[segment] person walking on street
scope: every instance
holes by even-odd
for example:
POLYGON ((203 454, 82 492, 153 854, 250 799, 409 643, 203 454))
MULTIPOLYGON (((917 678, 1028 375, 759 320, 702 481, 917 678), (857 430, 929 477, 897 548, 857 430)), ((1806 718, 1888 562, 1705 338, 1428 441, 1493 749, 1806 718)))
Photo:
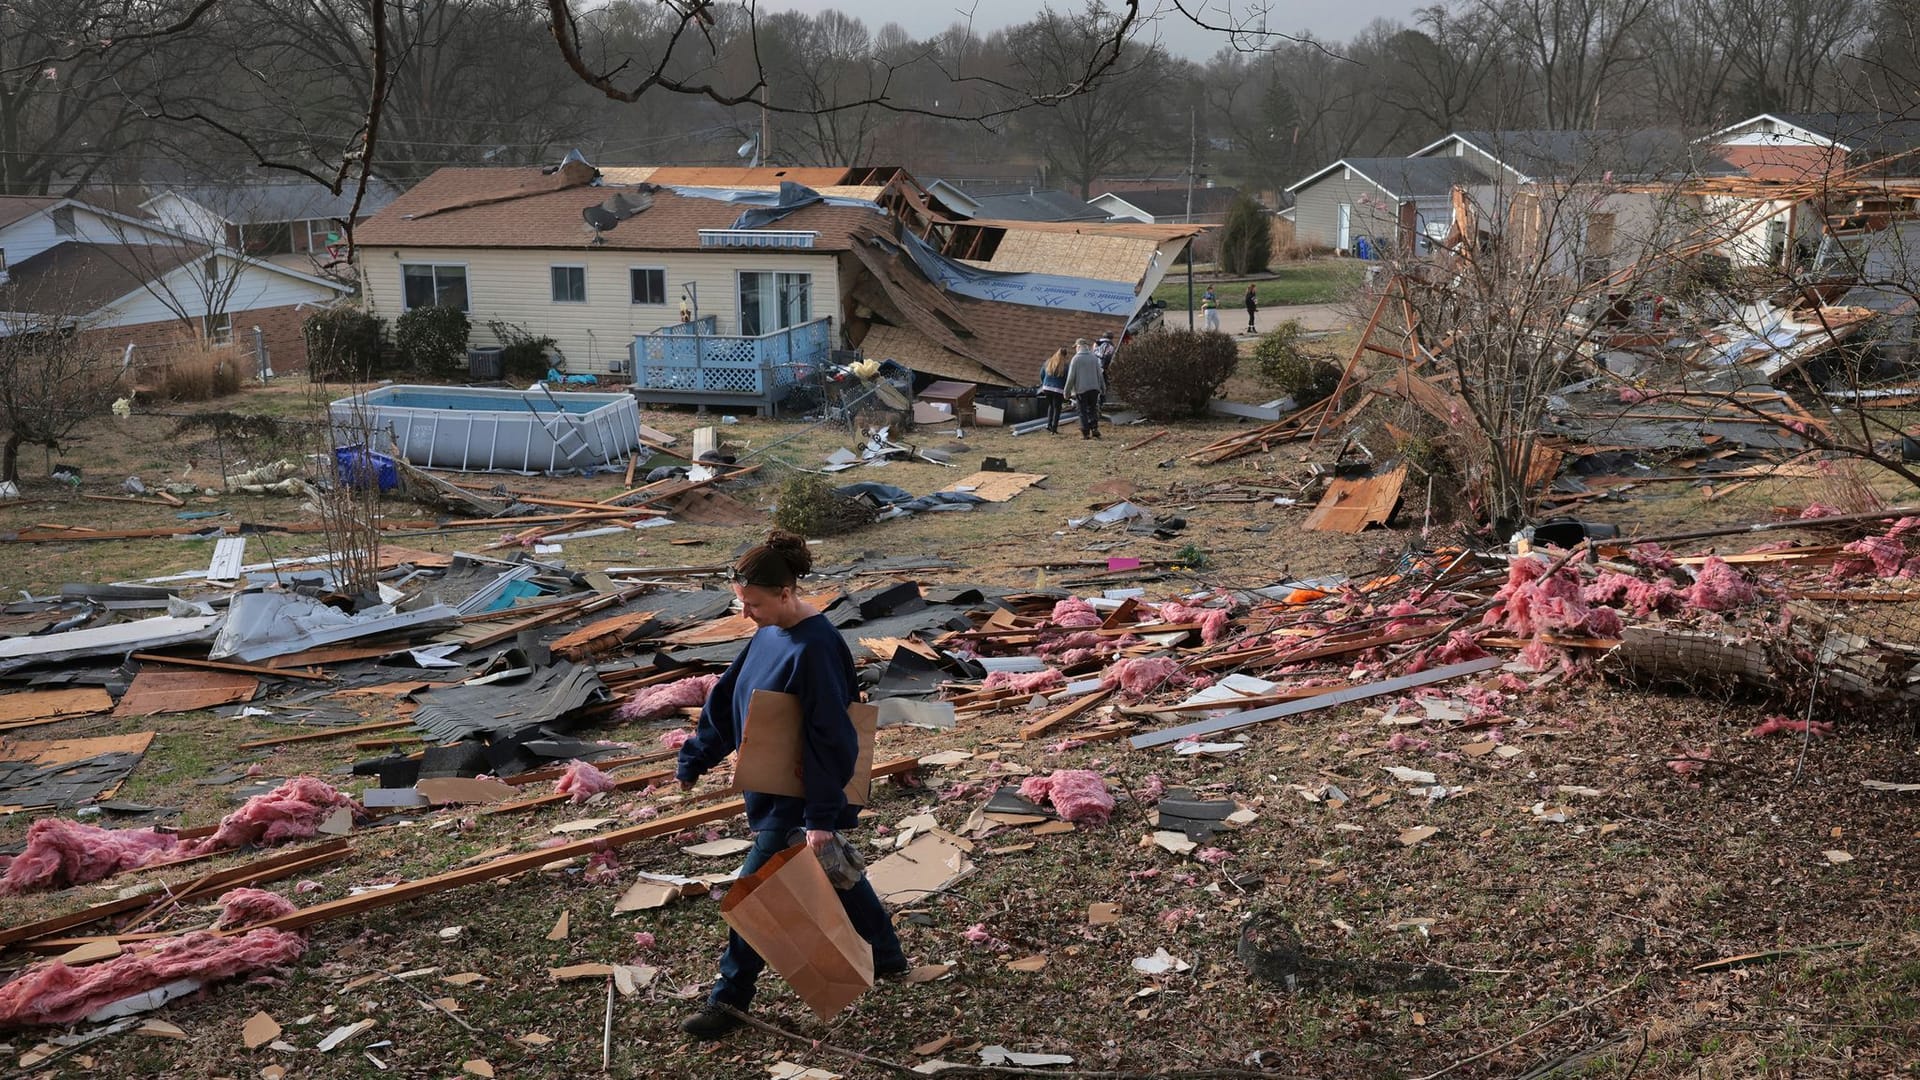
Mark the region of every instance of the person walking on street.
POLYGON ((1069 361, 1066 374, 1065 393, 1075 401, 1083 439, 1099 439, 1100 398, 1106 387, 1106 378, 1098 358, 1085 338, 1079 338, 1075 343, 1076 351, 1069 361))
MULTIPOLYGON (((817 855, 847 848, 841 833, 855 826, 861 808, 848 803, 843 789, 853 776, 859 752, 858 736, 847 710, 859 687, 850 649, 834 625, 800 595, 797 580, 811 569, 812 557, 803 538, 777 529, 733 564, 731 578, 743 612, 759 629, 717 682, 703 707, 695 735, 680 747, 675 774, 682 790, 691 790, 701 776, 738 748, 754 690, 771 690, 797 696, 803 718, 802 797, 745 791, 746 814, 755 838, 741 872, 744 878, 802 839, 817 855)), ((746 1012, 766 961, 736 933, 730 933, 707 1004, 680 1024, 684 1033, 702 1040, 717 1040, 745 1023, 728 1009, 746 1012)), ((885 907, 865 877, 837 894, 855 930, 872 946, 874 973, 882 978, 901 975, 910 969, 885 907)))
POLYGON ((1057 435, 1059 431, 1059 423, 1065 400, 1065 389, 1071 346, 1056 350, 1042 367, 1039 395, 1046 410, 1046 430, 1057 435))
POLYGON ((1210 284, 1202 295, 1201 306, 1204 313, 1204 324, 1206 331, 1217 333, 1220 329, 1217 294, 1210 284))
POLYGON ((1245 294, 1244 303, 1248 318, 1246 334, 1251 335, 1256 333, 1255 317, 1258 309, 1258 298, 1255 284, 1249 282, 1245 294))

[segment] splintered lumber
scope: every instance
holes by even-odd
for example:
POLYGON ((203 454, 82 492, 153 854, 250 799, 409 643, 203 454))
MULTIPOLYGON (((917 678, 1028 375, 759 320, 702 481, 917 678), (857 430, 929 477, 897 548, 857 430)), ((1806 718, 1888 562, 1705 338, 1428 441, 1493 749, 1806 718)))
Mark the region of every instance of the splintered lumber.
POLYGON ((1108 687, 1086 695, 1047 715, 1022 727, 1019 734, 1022 740, 1032 740, 1092 709, 1113 694, 1115 688, 1108 687))
POLYGON ((1305 407, 1279 421, 1225 437, 1186 455, 1187 460, 1198 460, 1205 464, 1216 464, 1251 453, 1268 449, 1274 443, 1286 442, 1308 437, 1307 427, 1324 417, 1329 407, 1330 398, 1305 407))
POLYGON ((1142 749, 1165 745, 1357 701, 1399 692, 1493 669, 1506 662, 1501 658, 1489 656, 1381 681, 1294 702, 1256 709, 1240 711, 1178 727, 1140 734, 1128 740, 1133 749, 1142 749))
POLYGON ((284 669, 253 665, 221 662, 148 653, 133 653, 131 659, 142 662, 258 676, 316 681, 330 681, 331 676, 312 670, 284 669))
MULTIPOLYGON (((642 840, 671 835, 684 829, 723 820, 745 812, 743 799, 728 799, 719 803, 553 847, 539 848, 385 889, 309 906, 289 914, 220 933, 232 934, 261 929, 297 930, 336 918, 357 915, 471 884, 512 876, 558 861, 609 851, 642 840)), ((872 775, 877 777, 911 770, 917 766, 918 758, 908 757, 873 767, 872 775)))
POLYGON ((1309 531, 1328 531, 1356 534, 1375 524, 1386 526, 1399 502, 1406 475, 1404 464, 1388 472, 1374 476, 1334 479, 1320 502, 1299 527, 1309 531))
MULTIPOLYGON (((1338 401, 1345 392, 1353 378, 1354 372, 1385 312, 1397 281, 1388 281, 1388 287, 1381 289, 1379 299, 1357 342, 1352 354, 1342 371, 1333 393, 1326 401, 1330 403, 1338 401)), ((1326 430, 1329 408, 1322 411, 1311 437, 1316 444, 1326 430)))
POLYGON ((237 886, 273 881, 347 857, 353 851, 347 839, 336 839, 294 850, 283 851, 233 867, 203 875, 191 881, 162 886, 156 890, 19 926, 0 927, 0 947, 31 941, 151 906, 155 901, 169 896, 182 902, 237 886))
POLYGON ((1151 435, 1121 447, 1122 452, 1132 451, 1146 446, 1159 440, 1169 435, 1171 431, 1163 428, 1151 435))
POLYGON ((413 721, 409 719, 355 725, 324 728, 303 731, 295 734, 276 736, 240 744, 240 748, 251 749, 339 737, 413 726, 413 721))

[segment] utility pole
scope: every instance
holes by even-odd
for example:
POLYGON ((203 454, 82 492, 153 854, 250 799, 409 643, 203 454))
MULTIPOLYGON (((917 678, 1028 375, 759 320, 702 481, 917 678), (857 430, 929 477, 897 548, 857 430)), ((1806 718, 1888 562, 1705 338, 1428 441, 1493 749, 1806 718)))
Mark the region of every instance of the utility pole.
MULTIPOLYGON (((1184 223, 1191 226, 1192 198, 1197 159, 1197 108, 1190 106, 1190 158, 1187 173, 1187 185, 1184 223)), ((1194 249, 1193 238, 1189 235, 1186 252, 1188 316, 1190 333, 1196 329, 1194 306, 1194 276, 1193 261, 1194 249)))

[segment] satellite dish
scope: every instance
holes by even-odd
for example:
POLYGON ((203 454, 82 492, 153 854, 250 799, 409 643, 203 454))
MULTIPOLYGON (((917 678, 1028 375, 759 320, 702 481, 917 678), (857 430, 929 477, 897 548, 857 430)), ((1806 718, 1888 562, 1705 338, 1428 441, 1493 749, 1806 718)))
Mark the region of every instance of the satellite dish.
POLYGON ((583 208, 582 216, 586 223, 598 233, 604 232, 612 229, 619 223, 620 218, 600 204, 583 208))

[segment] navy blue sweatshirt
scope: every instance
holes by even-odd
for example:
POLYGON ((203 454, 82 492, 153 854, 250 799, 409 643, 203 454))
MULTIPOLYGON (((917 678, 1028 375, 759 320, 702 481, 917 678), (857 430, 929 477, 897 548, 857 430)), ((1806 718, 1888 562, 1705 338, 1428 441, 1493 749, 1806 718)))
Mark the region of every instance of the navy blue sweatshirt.
POLYGON ((807 829, 843 830, 854 826, 859 809, 847 803, 843 790, 854 772, 858 754, 857 736, 846 707, 854 698, 856 672, 849 648, 830 621, 818 613, 788 628, 762 627, 717 682, 703 708, 696 734, 680 747, 676 775, 682 781, 693 782, 739 747, 753 690, 790 693, 800 700, 804 729, 803 798, 748 792, 744 796, 750 828, 755 831, 807 829))

